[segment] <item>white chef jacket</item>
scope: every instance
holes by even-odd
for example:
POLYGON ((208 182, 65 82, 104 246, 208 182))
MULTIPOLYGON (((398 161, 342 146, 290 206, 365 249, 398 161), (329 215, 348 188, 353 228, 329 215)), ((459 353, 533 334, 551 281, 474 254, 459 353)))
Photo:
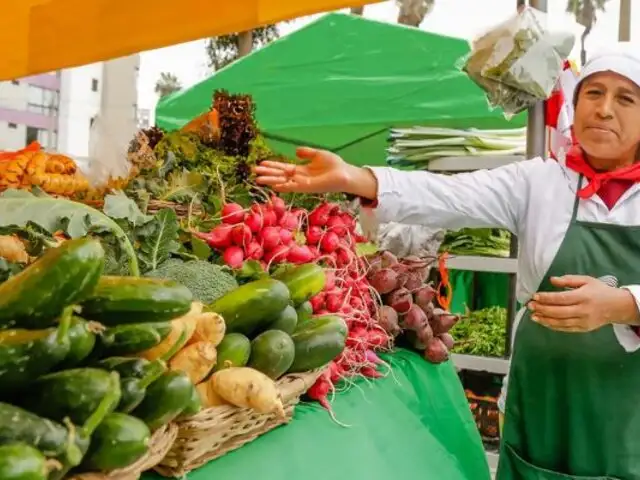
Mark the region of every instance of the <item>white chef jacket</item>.
MULTIPOLYGON (((491 170, 481 170, 453 175, 444 175, 423 171, 407 172, 385 167, 370 167, 378 182, 378 204, 373 213, 378 224, 390 221, 456 230, 462 228, 504 228, 517 235, 519 244, 516 297, 524 305, 538 289, 563 240, 572 216, 579 174, 567 168, 562 157, 557 161, 547 161, 537 158, 511 164, 491 170)), ((578 220, 632 226, 640 226, 640 183, 626 191, 611 211, 597 195, 580 200, 577 216, 578 220)), ((640 350, 640 338, 628 325, 613 325, 614 332, 622 348, 629 353, 640 350)), ((625 286, 634 297, 640 310, 640 285, 625 286)), ((516 321, 522 316, 521 309, 516 321)))

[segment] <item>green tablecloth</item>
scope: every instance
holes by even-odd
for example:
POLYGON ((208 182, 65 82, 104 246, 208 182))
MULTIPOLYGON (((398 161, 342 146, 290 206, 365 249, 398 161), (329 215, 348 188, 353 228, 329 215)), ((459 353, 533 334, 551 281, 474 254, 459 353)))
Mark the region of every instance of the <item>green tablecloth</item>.
MULTIPOLYGON (((482 444, 456 372, 450 362, 432 366, 416 354, 405 350, 400 350, 389 357, 394 375, 368 383, 362 383, 335 397, 333 405, 337 418, 352 427, 345 428, 333 423, 327 413, 315 404, 303 404, 297 407, 294 420, 287 425, 279 428, 189 474, 189 480, 228 479, 299 480, 387 480, 392 478, 426 480, 489 480, 490 476, 482 444)), ((144 480, 160 478, 153 474, 145 474, 144 480)))

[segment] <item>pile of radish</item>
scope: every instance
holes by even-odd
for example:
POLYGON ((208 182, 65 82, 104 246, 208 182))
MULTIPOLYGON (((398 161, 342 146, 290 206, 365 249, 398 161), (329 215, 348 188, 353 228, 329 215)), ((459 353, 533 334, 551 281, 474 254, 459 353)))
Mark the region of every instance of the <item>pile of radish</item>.
POLYGON ((434 305, 436 290, 430 285, 425 283, 432 260, 424 260, 417 257, 408 257, 398 260, 391 252, 385 251, 378 253, 369 260, 370 265, 368 277, 370 283, 380 295, 383 303, 378 314, 379 323, 389 335, 396 337, 403 332, 417 350, 424 350, 424 358, 433 363, 440 363, 447 360, 454 341, 448 332, 460 318, 434 305))
POLYGON ((390 349, 394 338, 377 322, 378 306, 378 296, 367 278, 370 266, 365 258, 358 255, 356 245, 367 240, 356 232, 356 218, 336 204, 323 202, 310 212, 303 209, 289 209, 281 198, 274 195, 265 203, 254 203, 248 210, 234 203, 226 203, 221 212, 221 223, 208 232, 197 234, 221 255, 225 264, 235 269, 241 268, 245 260, 258 260, 268 273, 274 265, 284 263, 302 264, 312 262, 320 264, 325 268, 326 282, 324 290, 310 299, 315 316, 330 313, 342 315, 349 328, 347 346, 343 353, 330 364, 327 370, 306 394, 331 411, 328 396, 342 379, 352 379, 356 377, 378 378, 383 375, 376 369, 384 363, 375 352, 390 349))

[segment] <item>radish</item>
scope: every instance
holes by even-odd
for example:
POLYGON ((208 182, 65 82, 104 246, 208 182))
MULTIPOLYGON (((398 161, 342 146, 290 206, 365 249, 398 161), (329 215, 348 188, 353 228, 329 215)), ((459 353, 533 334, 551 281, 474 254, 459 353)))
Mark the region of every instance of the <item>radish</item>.
POLYGON ((287 256, 289 252, 290 248, 282 245, 280 245, 267 252, 264 256, 265 261, 269 263, 275 262, 277 263, 286 260, 287 256))
POLYGON ((206 241, 209 246, 215 249, 223 249, 232 245, 232 240, 231 233, 233 226, 228 224, 220 224, 215 227, 208 233, 196 233, 196 236, 206 241))
POLYGON ((261 259, 264 253, 262 246, 254 240, 248 243, 245 248, 245 254, 246 258, 250 259, 257 260, 261 259))
POLYGON ((244 260, 244 255, 243 251, 240 247, 236 246, 230 246, 224 250, 223 257, 224 262, 230 267, 235 269, 242 267, 244 260))
POLYGON ((310 251, 313 256, 314 260, 318 258, 320 255, 319 251, 316 246, 308 246, 309 251, 310 251))
POLYGON ((298 219, 292 214, 288 212, 286 212, 280 219, 278 224, 283 228, 285 228, 289 230, 293 230, 297 229, 298 225, 298 219))
POLYGON ((372 350, 366 350, 365 355, 366 361, 372 364, 377 365, 384 365, 385 363, 384 361, 380 359, 376 353, 372 350))
POLYGON ((364 376, 370 378, 379 378, 383 376, 380 372, 379 372, 373 367, 368 365, 361 368, 360 373, 364 376))
POLYGON ((244 223, 248 226, 253 233, 259 233, 263 226, 263 218, 261 214, 256 212, 252 212, 247 215, 244 223))
POLYGON ((320 246, 321 250, 327 253, 331 253, 335 251, 338 247, 340 243, 340 240, 338 236, 335 232, 327 232, 322 238, 320 242, 320 246))
POLYGON ((322 238, 323 232, 322 227, 312 225, 308 227, 306 234, 306 238, 308 243, 315 245, 319 243, 322 238))
POLYGON ((329 204, 323 203, 314 209, 309 215, 308 219, 309 225, 313 225, 322 227, 326 225, 329 219, 332 208, 329 204))
POLYGON ((379 329, 375 329, 368 332, 367 337, 367 345, 374 347, 388 347, 390 343, 390 339, 387 334, 383 331, 379 329))
POLYGON ((274 226, 278 224, 278 219, 276 213, 272 210, 268 208, 266 208, 263 212, 263 225, 266 226, 274 226))
POLYGON ((292 263, 297 264, 303 264, 312 262, 314 258, 313 255, 306 245, 302 245, 302 246, 294 244, 289 249, 287 256, 287 260, 292 263))
POLYGON ((292 231, 288 230, 285 228, 281 228, 279 232, 280 240, 283 245, 288 245, 292 243, 294 239, 294 236, 292 231))
POLYGON ((262 241, 262 245, 265 250, 268 251, 272 250, 278 246, 281 242, 281 236, 279 227, 269 226, 265 226, 260 232, 260 237, 262 241))
POLYGON ((231 237, 234 244, 240 246, 244 246, 248 244, 252 239, 252 231, 247 225, 243 224, 239 224, 234 226, 231 233, 231 237))
POLYGON ((325 291, 329 291, 334 289, 336 286, 336 279, 335 272, 331 270, 326 270, 324 271, 325 275, 325 291))
POLYGON ((343 300, 342 296, 339 294, 329 294, 326 298, 325 305, 326 303, 326 308, 329 312, 334 313, 339 312, 342 306, 343 300))
POLYGON ((327 228, 334 232, 339 236, 342 237, 346 235, 347 229, 342 220, 339 216, 331 216, 327 222, 327 228))
POLYGON ((271 200, 272 209, 278 218, 281 218, 286 211, 287 209, 285 202, 283 199, 275 195, 272 195, 271 200))
POLYGON ((221 214, 221 218, 223 223, 234 225, 243 222, 245 217, 245 213, 243 207, 236 203, 227 203, 222 207, 221 214))
POLYGON ((311 303, 312 307, 314 313, 318 313, 321 309, 324 309, 326 296, 324 292, 320 292, 320 293, 310 298, 309 302, 311 303))

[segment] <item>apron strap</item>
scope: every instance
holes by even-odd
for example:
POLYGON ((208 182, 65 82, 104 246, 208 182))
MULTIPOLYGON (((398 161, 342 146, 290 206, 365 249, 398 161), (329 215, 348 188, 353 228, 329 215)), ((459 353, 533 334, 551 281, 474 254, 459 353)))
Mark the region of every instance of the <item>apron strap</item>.
POLYGON ((577 187, 573 208, 571 220, 572 224, 575 220, 576 221, 579 204, 580 199, 577 192, 580 190, 582 183, 583 179, 583 175, 581 173, 578 180, 578 181, 577 187))

